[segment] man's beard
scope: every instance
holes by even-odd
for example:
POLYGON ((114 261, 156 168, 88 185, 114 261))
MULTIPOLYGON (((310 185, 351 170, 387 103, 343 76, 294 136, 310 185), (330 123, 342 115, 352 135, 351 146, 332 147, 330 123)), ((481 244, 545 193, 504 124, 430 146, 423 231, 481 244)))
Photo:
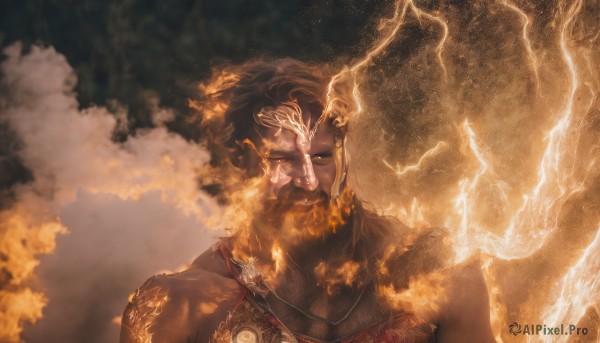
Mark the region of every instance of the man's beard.
POLYGON ((268 232, 263 232, 283 245, 298 245, 319 239, 334 233, 344 222, 345 218, 350 212, 350 205, 337 199, 333 200, 324 192, 308 192, 297 189, 288 190, 283 189, 277 198, 266 200, 264 208, 258 216, 257 224, 268 232))

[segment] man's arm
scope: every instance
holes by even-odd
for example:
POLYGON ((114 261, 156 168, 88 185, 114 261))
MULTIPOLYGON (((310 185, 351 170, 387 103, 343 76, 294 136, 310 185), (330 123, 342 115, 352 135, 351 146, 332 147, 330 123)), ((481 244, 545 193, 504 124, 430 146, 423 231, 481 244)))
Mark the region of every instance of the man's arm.
POLYGON ((438 328, 436 332, 436 342, 446 343, 469 342, 495 342, 490 322, 490 310, 488 293, 485 281, 481 272, 480 266, 476 263, 472 263, 464 266, 456 267, 447 281, 446 287, 448 298, 442 307, 438 323, 438 328))
POLYGON ((146 343, 167 341, 172 342, 186 342, 190 331, 188 314, 185 307, 181 302, 181 297, 178 293, 177 285, 166 280, 166 276, 158 276, 150 279, 138 289, 124 311, 121 327, 120 343, 146 343))
POLYGON ((219 324, 224 320, 240 295, 240 287, 234 280, 208 272, 195 270, 177 274, 154 277, 147 281, 136 293, 125 309, 122 320, 120 339, 120 343, 148 343, 164 342, 175 343, 208 342, 219 324))

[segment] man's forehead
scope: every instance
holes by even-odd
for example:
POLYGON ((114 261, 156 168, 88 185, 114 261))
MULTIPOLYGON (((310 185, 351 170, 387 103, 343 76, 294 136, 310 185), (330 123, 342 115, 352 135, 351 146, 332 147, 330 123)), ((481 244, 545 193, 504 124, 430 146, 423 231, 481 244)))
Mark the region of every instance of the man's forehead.
POLYGON ((306 139, 309 143, 311 148, 328 148, 335 144, 334 130, 331 124, 327 122, 323 122, 317 127, 313 135, 306 135, 305 137, 301 137, 296 133, 288 129, 271 127, 264 127, 261 134, 263 147, 269 150, 286 151, 292 152, 298 150, 298 139, 306 139))
POLYGON ((265 129, 262 135, 262 143, 264 147, 270 150, 293 151, 297 150, 296 142, 297 136, 295 133, 290 130, 281 128, 276 128, 270 127, 265 129))

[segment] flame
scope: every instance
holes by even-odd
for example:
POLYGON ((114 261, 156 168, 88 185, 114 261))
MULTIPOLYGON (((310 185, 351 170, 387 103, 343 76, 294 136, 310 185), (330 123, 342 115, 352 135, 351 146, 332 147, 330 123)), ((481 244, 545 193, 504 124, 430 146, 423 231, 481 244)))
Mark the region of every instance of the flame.
POLYGON ((490 300, 490 323, 494 333, 495 338, 497 342, 502 342, 502 329, 506 327, 505 322, 505 318, 507 318, 507 308, 503 296, 502 291, 498 285, 498 281, 496 277, 497 271, 495 267, 493 258, 487 256, 483 262, 482 267, 490 300))
MULTIPOLYGON (((424 73, 444 76, 432 82, 437 93, 424 91, 431 99, 438 95, 445 107, 434 110, 446 114, 435 119, 444 122, 444 130, 431 129, 434 146, 393 164, 382 158, 382 167, 366 166, 371 180, 376 175, 397 180, 433 179, 432 184, 420 185, 423 194, 407 194, 407 201, 390 201, 384 209, 415 229, 438 225, 448 227, 457 265, 474 257, 481 258, 491 304, 490 313, 496 341, 507 339, 507 323, 526 320, 551 326, 580 323, 589 311, 598 311, 600 256, 600 227, 587 228, 577 217, 597 217, 598 153, 597 132, 599 75, 597 39, 600 33, 586 34, 585 27, 598 16, 585 17, 585 8, 596 6, 581 0, 559 2, 553 11, 538 11, 536 5, 520 1, 476 2, 473 11, 506 19, 505 26, 519 30, 517 49, 524 56, 509 60, 515 70, 502 70, 506 83, 533 83, 536 95, 524 101, 530 94, 517 87, 500 88, 499 103, 484 104, 487 111, 477 112, 462 103, 487 101, 461 96, 477 76, 486 79, 490 70, 469 62, 464 41, 480 39, 457 32, 462 13, 452 12, 451 5, 429 10, 437 5, 410 0, 396 0, 391 17, 380 21, 376 40, 363 56, 334 75, 327 86, 325 113, 342 125, 377 115, 370 105, 369 73, 414 18, 423 31, 426 20, 442 31, 434 42, 435 66, 424 73), (542 301, 529 294, 529 282, 549 291, 551 297, 542 301), (511 130, 531 130, 531 142, 516 142, 511 130), (429 166, 449 162, 456 164, 440 177, 429 166), (524 59, 528 75, 520 75, 515 62, 524 59), (525 281, 511 273, 525 269, 531 276, 525 281), (581 238, 560 241, 568 229, 581 238), (528 151, 503 151, 500 143, 528 151), (554 257, 563 244, 567 251, 560 260, 554 257), (343 101, 342 91, 352 95, 352 105, 343 101), (509 124, 512 117, 518 117, 524 128, 509 124), (528 284, 510 288, 519 281, 528 284)), ((18 205, 0 214, 0 246, 12 258, 0 261, 1 267, 11 275, 0 292, 0 340, 18 341, 24 321, 35 323, 48 299, 26 286, 38 263, 36 256, 55 250, 55 236, 66 231, 57 216, 57 209, 73 200, 78 187, 92 193, 112 194, 124 199, 138 199, 149 192, 159 191, 163 201, 180 209, 182 213, 202 217, 211 227, 234 227, 239 237, 232 253, 237 260, 273 264, 273 271, 266 270, 265 280, 272 282, 286 268, 286 241, 257 239, 249 228, 255 213, 263 209, 258 197, 264 193, 264 179, 238 180, 226 172, 224 177, 233 190, 229 195, 230 205, 223 212, 197 191, 195 181, 198 172, 205 169, 206 152, 168 133, 162 126, 118 146, 109 139, 116 122, 104 111, 90 108, 86 119, 71 113, 69 107, 55 109, 66 122, 91 120, 93 128, 74 155, 101 156, 91 161, 94 173, 78 170, 71 184, 59 166, 70 161, 44 161, 50 166, 39 175, 55 175, 63 187, 50 199, 27 202, 46 189, 45 184, 22 190, 18 205), (138 159, 136 153, 146 144, 178 147, 138 159), (263 261, 256 258, 260 250, 268 252, 263 261), (195 161, 177 156, 205 156, 195 161), (100 145, 90 144, 99 137, 100 145)), ((392 307, 415 313, 423 321, 439 310, 438 304, 444 297, 443 276, 434 273, 412 276, 407 288, 398 288, 392 284, 380 285, 377 291, 392 307)), ((189 102, 190 107, 202 113, 205 123, 221 119, 229 103, 217 95, 239 81, 239 75, 226 71, 215 74, 211 82, 198 86, 204 99, 189 102)), ((292 102, 281 108, 266 109, 256 116, 263 124, 290 129, 308 140, 311 134, 296 105, 292 102)), ((358 279, 362 265, 349 259, 338 265, 321 263, 314 269, 331 294, 337 285, 351 285, 358 279)), ((314 212, 314 216, 323 217, 333 231, 343 223, 351 193, 345 192, 331 212, 314 212)), ((283 238, 299 243, 331 232, 315 226, 301 231, 290 218, 283 238)), ((157 293, 148 303, 148 315, 156 317, 169 297, 157 293)), ((152 340, 148 326, 134 329, 142 341, 152 340)), ((201 303, 196 311, 211 314, 217 303, 201 303)), ((493 41, 482 44, 499 54, 505 47, 493 41)), ((390 278, 390 270, 381 262, 378 273, 390 278)), ((384 262, 396 252, 392 246, 382 254, 384 262)), ((22 124, 16 128, 26 139, 29 128, 22 124)), ((53 155, 40 144, 41 155, 53 155)), ((529 338, 533 340, 552 341, 554 337, 529 338)), ((12 52, 12 60, 21 60, 20 53, 12 52)), ((26 162, 35 162, 40 155, 34 154, 26 162)), ((279 175, 265 167, 265 174, 279 175)))
POLYGON ((285 264, 283 253, 281 248, 277 242, 274 242, 271 249, 271 257, 275 265, 275 273, 279 273, 283 268, 285 264))
POLYGON ((201 94, 210 101, 200 101, 191 99, 187 102, 189 107, 203 114, 203 121, 207 122, 221 117, 226 111, 228 107, 227 99, 215 100, 219 98, 220 93, 224 90, 236 84, 239 80, 239 75, 229 71, 224 70, 213 75, 213 81, 208 83, 199 83, 198 88, 201 94))
POLYGON ((56 245, 55 236, 68 231, 57 219, 40 220, 31 216, 31 209, 23 205, 18 205, 10 210, 0 212, 0 249, 5 257, 0 260, 0 269, 2 273, 0 296, 0 311, 2 315, 0 321, 0 341, 18 342, 20 333, 23 329, 22 325, 25 321, 33 324, 42 317, 42 310, 49 300, 40 292, 35 292, 26 284, 33 276, 34 271, 38 264, 37 255, 49 253, 53 251, 56 245))
POLYGON ((134 297, 132 308, 124 315, 128 317, 128 323, 130 323, 130 327, 125 328, 131 336, 133 342, 148 343, 152 343, 153 334, 152 329, 153 320, 160 315, 169 299, 168 294, 160 287, 157 286, 143 291, 138 291, 134 297))
POLYGON ((414 314, 417 319, 424 322, 430 322, 433 317, 439 312, 441 302, 446 298, 445 291, 443 284, 445 277, 442 273, 432 273, 430 274, 421 274, 410 278, 408 288, 404 289, 398 289, 392 285, 380 285, 377 290, 379 295, 383 297, 392 307, 392 308, 414 314))
POLYGON ((416 229, 422 229, 427 228, 432 226, 425 216, 425 212, 424 205, 420 203, 417 197, 413 197, 411 203, 410 201, 410 206, 397 208, 397 206, 391 205, 383 211, 387 215, 396 216, 400 221, 408 226, 408 227, 416 229))
POLYGON ((198 190, 196 178, 198 171, 204 167, 208 154, 203 148, 169 132, 163 124, 171 115, 160 108, 156 114, 157 128, 146 130, 122 143, 112 141, 114 131, 118 129, 117 120, 105 108, 93 107, 79 111, 73 92, 75 86, 71 68, 64 57, 51 48, 32 47, 30 54, 22 55, 20 45, 13 45, 5 50, 7 57, 2 64, 3 87, 9 82, 11 101, 5 101, 3 93, 1 119, 7 122, 24 144, 19 154, 23 162, 33 174, 33 182, 14 186, 14 202, 0 213, 0 246, 2 258, 0 264, 2 273, 0 299, 2 315, 0 341, 18 342, 25 322, 34 323, 42 317, 42 308, 53 299, 47 299, 43 293, 31 290, 36 282, 34 272, 40 255, 51 253, 56 249, 56 236, 68 231, 61 221, 60 212, 77 199, 79 193, 106 195, 125 200, 137 200, 150 193, 159 193, 161 202, 179 210, 181 215, 205 219, 219 212, 219 207, 205 194, 198 190), (52 75, 44 80, 37 79, 31 75, 52 75))
POLYGON ((333 267, 327 263, 321 261, 315 268, 315 274, 320 284, 325 286, 328 294, 334 294, 339 286, 352 286, 357 283, 362 286, 361 280, 358 276, 363 266, 359 263, 350 259, 349 261, 344 261, 342 265, 337 267, 333 267))
POLYGON ((42 316, 42 309, 47 303, 47 299, 41 292, 34 292, 28 288, 24 288, 16 291, 6 290, 0 290, 0 311, 2 314, 0 321, 0 340, 8 342, 20 342, 20 334, 23 329, 23 323, 28 322, 32 324, 36 323, 42 316))

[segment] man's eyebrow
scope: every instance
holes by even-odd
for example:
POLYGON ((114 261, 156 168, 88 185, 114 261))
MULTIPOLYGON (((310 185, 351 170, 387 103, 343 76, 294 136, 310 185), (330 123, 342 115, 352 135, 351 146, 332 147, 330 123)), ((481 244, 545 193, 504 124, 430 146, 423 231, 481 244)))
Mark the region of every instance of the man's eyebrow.
POLYGON ((316 143, 311 146, 311 150, 315 152, 330 152, 335 150, 336 148, 336 146, 328 143, 320 143, 322 144, 316 143))
POLYGON ((270 150, 269 153, 270 157, 272 155, 289 155, 294 154, 297 152, 294 150, 270 150))
POLYGON ((332 153, 336 150, 332 149, 324 149, 320 150, 314 150, 316 151, 312 152, 312 155, 327 154, 334 154, 332 153))

